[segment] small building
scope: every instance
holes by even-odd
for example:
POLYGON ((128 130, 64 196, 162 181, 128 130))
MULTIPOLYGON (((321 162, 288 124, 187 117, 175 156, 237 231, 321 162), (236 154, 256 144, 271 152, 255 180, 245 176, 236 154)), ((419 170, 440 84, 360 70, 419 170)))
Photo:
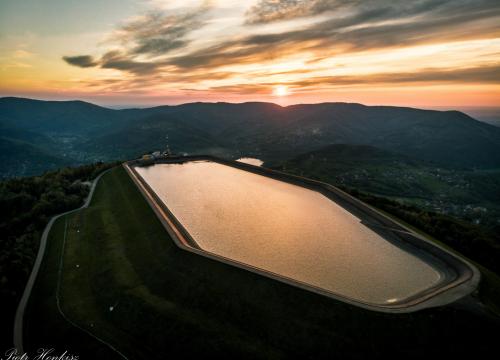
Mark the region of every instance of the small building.
POLYGON ((144 154, 146 155, 143 155, 140 161, 141 164, 144 165, 148 165, 153 163, 155 159, 154 158, 153 156, 149 154, 144 154))

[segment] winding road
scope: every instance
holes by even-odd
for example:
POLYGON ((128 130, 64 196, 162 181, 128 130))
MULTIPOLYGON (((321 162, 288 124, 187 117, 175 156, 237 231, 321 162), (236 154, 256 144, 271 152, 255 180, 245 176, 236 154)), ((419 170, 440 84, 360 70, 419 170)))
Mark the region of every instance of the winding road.
MULTIPOLYGON (((88 207, 92 199, 97 184, 103 175, 112 169, 108 169, 96 177, 93 181, 88 195, 84 203, 81 207, 56 215, 50 219, 43 232, 40 240, 40 244, 38 252, 32 271, 30 275, 23 294, 17 309, 14 324, 14 332, 13 337, 14 345, 18 352, 18 354, 24 354, 23 341, 23 333, 24 315, 27 304, 37 277, 45 252, 48 235, 55 221, 61 217, 86 208, 88 207)), ((74 326, 85 332, 97 340, 106 345, 125 359, 127 358, 111 345, 74 323, 63 313, 59 305, 59 297, 57 293, 59 313, 70 323, 74 326)))

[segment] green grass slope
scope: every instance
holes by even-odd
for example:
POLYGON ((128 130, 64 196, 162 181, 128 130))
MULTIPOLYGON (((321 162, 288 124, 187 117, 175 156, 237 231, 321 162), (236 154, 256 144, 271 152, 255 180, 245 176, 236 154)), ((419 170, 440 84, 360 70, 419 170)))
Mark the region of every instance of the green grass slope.
POLYGON ((61 255, 64 259, 60 295, 62 309, 71 320, 121 350, 130 359, 166 359, 182 353, 184 358, 264 358, 269 359, 292 358, 378 358, 395 355, 418 359, 431 353, 448 357, 469 354, 481 357, 496 349, 498 324, 487 318, 453 307, 432 309, 411 314, 393 315, 368 311, 280 283, 234 267, 195 255, 177 248, 123 168, 116 168, 102 178, 89 208, 61 219, 50 234, 48 252, 30 304, 27 325, 26 347, 32 350, 44 345, 83 354, 88 347, 97 351, 107 351, 82 332, 70 326, 62 319, 55 306, 55 296, 57 289, 57 271, 61 255))

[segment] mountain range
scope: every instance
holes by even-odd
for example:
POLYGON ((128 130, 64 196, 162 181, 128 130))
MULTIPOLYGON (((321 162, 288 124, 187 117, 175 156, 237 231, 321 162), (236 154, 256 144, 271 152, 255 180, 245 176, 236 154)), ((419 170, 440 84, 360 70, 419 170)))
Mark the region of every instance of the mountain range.
POLYGON ((430 161, 443 166, 486 169, 500 167, 500 128, 479 121, 459 111, 440 111, 388 106, 369 106, 347 103, 330 103, 295 105, 284 107, 270 103, 251 102, 238 104, 226 103, 192 103, 174 106, 163 106, 141 109, 114 110, 81 101, 44 101, 10 97, 0 98, 0 144, 2 165, 0 169, 0 177, 31 175, 56 167, 102 160, 128 159, 149 151, 168 148, 177 153, 205 153, 231 158, 242 156, 254 156, 268 162, 278 162, 333 144, 369 145, 423 161, 430 161))

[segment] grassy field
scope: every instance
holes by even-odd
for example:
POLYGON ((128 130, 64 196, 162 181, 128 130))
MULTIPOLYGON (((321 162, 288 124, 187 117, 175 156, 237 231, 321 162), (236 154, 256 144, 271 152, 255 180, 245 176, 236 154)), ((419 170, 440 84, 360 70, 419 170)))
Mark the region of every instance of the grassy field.
POLYGON ((25 351, 34 354, 38 348, 55 348, 59 354, 65 350, 75 355, 74 349, 78 349, 78 353, 82 358, 96 358, 119 359, 114 352, 68 322, 59 312, 57 306, 56 294, 63 241, 58 235, 64 235, 65 219, 61 219, 55 223, 47 245, 45 256, 39 274, 36 285, 33 290, 25 316, 25 326, 24 343, 25 351), (78 344, 74 348, 72 344, 78 344))
MULTIPOLYGON (((56 306, 60 257, 64 254, 59 296, 62 309, 68 318, 121 351, 130 359, 164 359, 182 353, 184 357, 257 358, 377 358, 395 355, 418 358, 430 352, 448 356, 470 354, 483 357, 497 347, 499 323, 456 307, 430 309, 411 314, 391 315, 361 309, 271 280, 246 271, 183 251, 177 248, 124 170, 119 166, 101 179, 89 208, 60 219, 52 230, 43 267, 30 302, 27 317, 25 347, 29 350, 49 346, 81 355, 80 358, 120 358, 105 346, 64 320, 56 306)), ((483 293, 488 295, 489 284, 483 293)))

